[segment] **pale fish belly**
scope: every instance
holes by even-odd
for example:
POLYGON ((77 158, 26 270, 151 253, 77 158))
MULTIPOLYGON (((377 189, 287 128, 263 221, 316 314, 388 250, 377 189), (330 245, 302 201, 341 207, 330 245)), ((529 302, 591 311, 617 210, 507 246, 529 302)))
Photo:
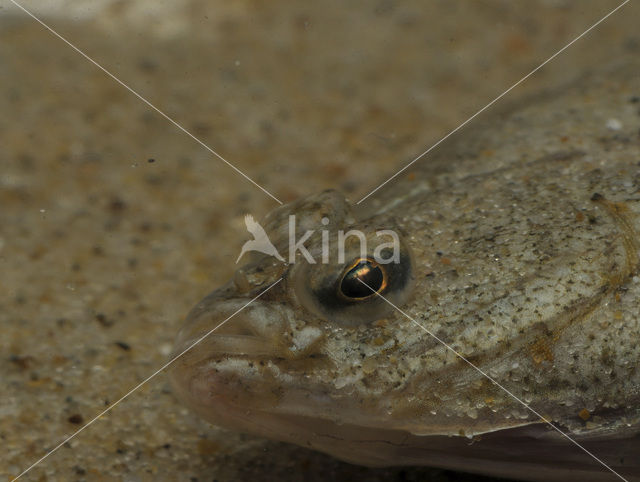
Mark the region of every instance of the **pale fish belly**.
MULTIPOLYGON (((213 292, 192 310, 175 343, 178 353, 270 286, 269 290, 182 357, 169 373, 177 394, 205 419, 221 426, 310 447, 351 462, 369 465, 428 465, 525 480, 617 480, 614 471, 628 480, 640 480, 640 280, 638 255, 640 219, 640 64, 621 65, 588 75, 564 88, 532 98, 504 112, 478 120, 473 130, 463 133, 361 204, 350 203, 333 191, 305 198, 271 212, 263 224, 278 251, 286 252, 288 215, 297 215, 300 229, 361 229, 374 244, 376 229, 392 229, 401 234, 398 264, 367 268, 381 273, 374 297, 343 289, 357 262, 368 259, 354 247, 342 263, 314 264, 298 257, 290 264, 267 255, 253 255, 229 283, 213 292), (541 420, 540 415, 577 443, 580 447, 541 420)), ((319 253, 321 237, 313 234, 305 245, 311 253, 319 253)))

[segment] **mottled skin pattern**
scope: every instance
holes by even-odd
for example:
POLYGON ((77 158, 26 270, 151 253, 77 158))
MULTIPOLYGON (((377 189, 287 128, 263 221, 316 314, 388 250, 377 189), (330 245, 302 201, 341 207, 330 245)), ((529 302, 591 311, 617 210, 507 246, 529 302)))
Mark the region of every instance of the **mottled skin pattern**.
MULTIPOLYGON (((526 101, 508 112, 478 119, 475 127, 417 164, 414 170, 356 207, 334 192, 325 192, 280 208, 269 215, 264 225, 281 252, 286 252, 286 219, 294 212, 307 228, 319 229, 322 216, 331 217, 331 231, 357 226, 372 238, 376 228, 396 229, 403 239, 403 272, 409 272, 413 281, 384 295, 397 301, 404 311, 630 480, 640 480, 640 288, 638 252, 640 225, 640 66, 619 66, 526 101)), ((176 351, 184 348, 278 279, 283 280, 177 362, 170 374, 178 395, 206 419, 223 426, 312 447, 349 461, 370 465, 424 464, 530 480, 615 480, 615 476, 379 298, 363 300, 354 320, 344 322, 336 310, 319 317, 307 289, 312 280, 339 276, 345 265, 312 266, 300 259, 291 266, 258 254, 228 283, 195 306, 179 336, 176 351)), ((316 253, 320 236, 313 236, 306 245, 316 253)))

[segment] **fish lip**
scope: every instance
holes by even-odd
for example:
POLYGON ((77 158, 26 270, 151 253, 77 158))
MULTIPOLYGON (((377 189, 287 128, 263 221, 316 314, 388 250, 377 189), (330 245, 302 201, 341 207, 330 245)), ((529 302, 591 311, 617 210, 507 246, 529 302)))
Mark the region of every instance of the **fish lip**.
MULTIPOLYGON (((172 357, 192 351, 207 352, 207 358, 213 356, 238 355, 275 356, 281 346, 278 339, 278 333, 283 333, 286 317, 281 307, 277 309, 271 303, 255 300, 248 302, 242 297, 225 298, 225 293, 216 290, 195 306, 188 315, 176 338, 172 357), (246 346, 242 348, 243 341, 246 346)), ((198 358, 205 358, 204 353, 198 358)))
POLYGON ((173 362, 167 371, 174 393, 188 405, 207 418, 207 410, 231 410, 230 402, 232 397, 247 398, 248 393, 257 398, 256 387, 264 386, 255 377, 243 382, 244 371, 253 361, 257 366, 260 360, 272 360, 287 357, 287 345, 284 340, 285 326, 288 319, 287 313, 274 307, 271 303, 255 300, 249 304, 242 298, 225 298, 219 291, 215 291, 192 309, 177 336, 172 355, 173 362), (226 395, 222 395, 217 390, 225 390, 226 395))

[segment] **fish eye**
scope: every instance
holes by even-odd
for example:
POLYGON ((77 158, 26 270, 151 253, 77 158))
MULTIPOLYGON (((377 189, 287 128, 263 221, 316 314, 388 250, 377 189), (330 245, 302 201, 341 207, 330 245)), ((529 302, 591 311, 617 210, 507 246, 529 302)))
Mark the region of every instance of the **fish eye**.
POLYGON ((321 320, 347 327, 353 327, 372 322, 388 316, 395 311, 394 305, 401 306, 412 293, 414 284, 412 251, 401 239, 399 245, 397 260, 393 258, 395 251, 385 247, 378 249, 383 243, 376 244, 376 238, 372 236, 369 239, 369 249, 363 253, 357 245, 348 252, 347 263, 308 263, 302 262, 294 264, 288 274, 287 281, 296 302, 304 309, 321 320))
POLYGON ((387 285, 387 272, 384 266, 369 258, 358 258, 347 266, 340 280, 338 292, 340 296, 349 300, 363 300, 372 297, 384 290, 387 285))

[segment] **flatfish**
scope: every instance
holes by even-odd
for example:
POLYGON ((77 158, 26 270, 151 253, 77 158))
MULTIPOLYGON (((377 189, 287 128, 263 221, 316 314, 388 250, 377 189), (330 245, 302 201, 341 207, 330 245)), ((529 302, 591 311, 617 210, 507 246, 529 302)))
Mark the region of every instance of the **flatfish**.
POLYGON ((178 396, 204 418, 223 427, 302 445, 363 466, 426 465, 527 480, 615 480, 613 470, 628 480, 640 480, 640 279, 638 254, 640 225, 640 64, 627 62, 584 75, 569 85, 525 99, 502 111, 477 119, 472 129, 464 130, 359 204, 334 191, 324 191, 275 209, 259 225, 280 256, 256 251, 244 255, 234 278, 196 304, 177 337, 175 354, 199 342, 172 365, 169 375, 178 396))

